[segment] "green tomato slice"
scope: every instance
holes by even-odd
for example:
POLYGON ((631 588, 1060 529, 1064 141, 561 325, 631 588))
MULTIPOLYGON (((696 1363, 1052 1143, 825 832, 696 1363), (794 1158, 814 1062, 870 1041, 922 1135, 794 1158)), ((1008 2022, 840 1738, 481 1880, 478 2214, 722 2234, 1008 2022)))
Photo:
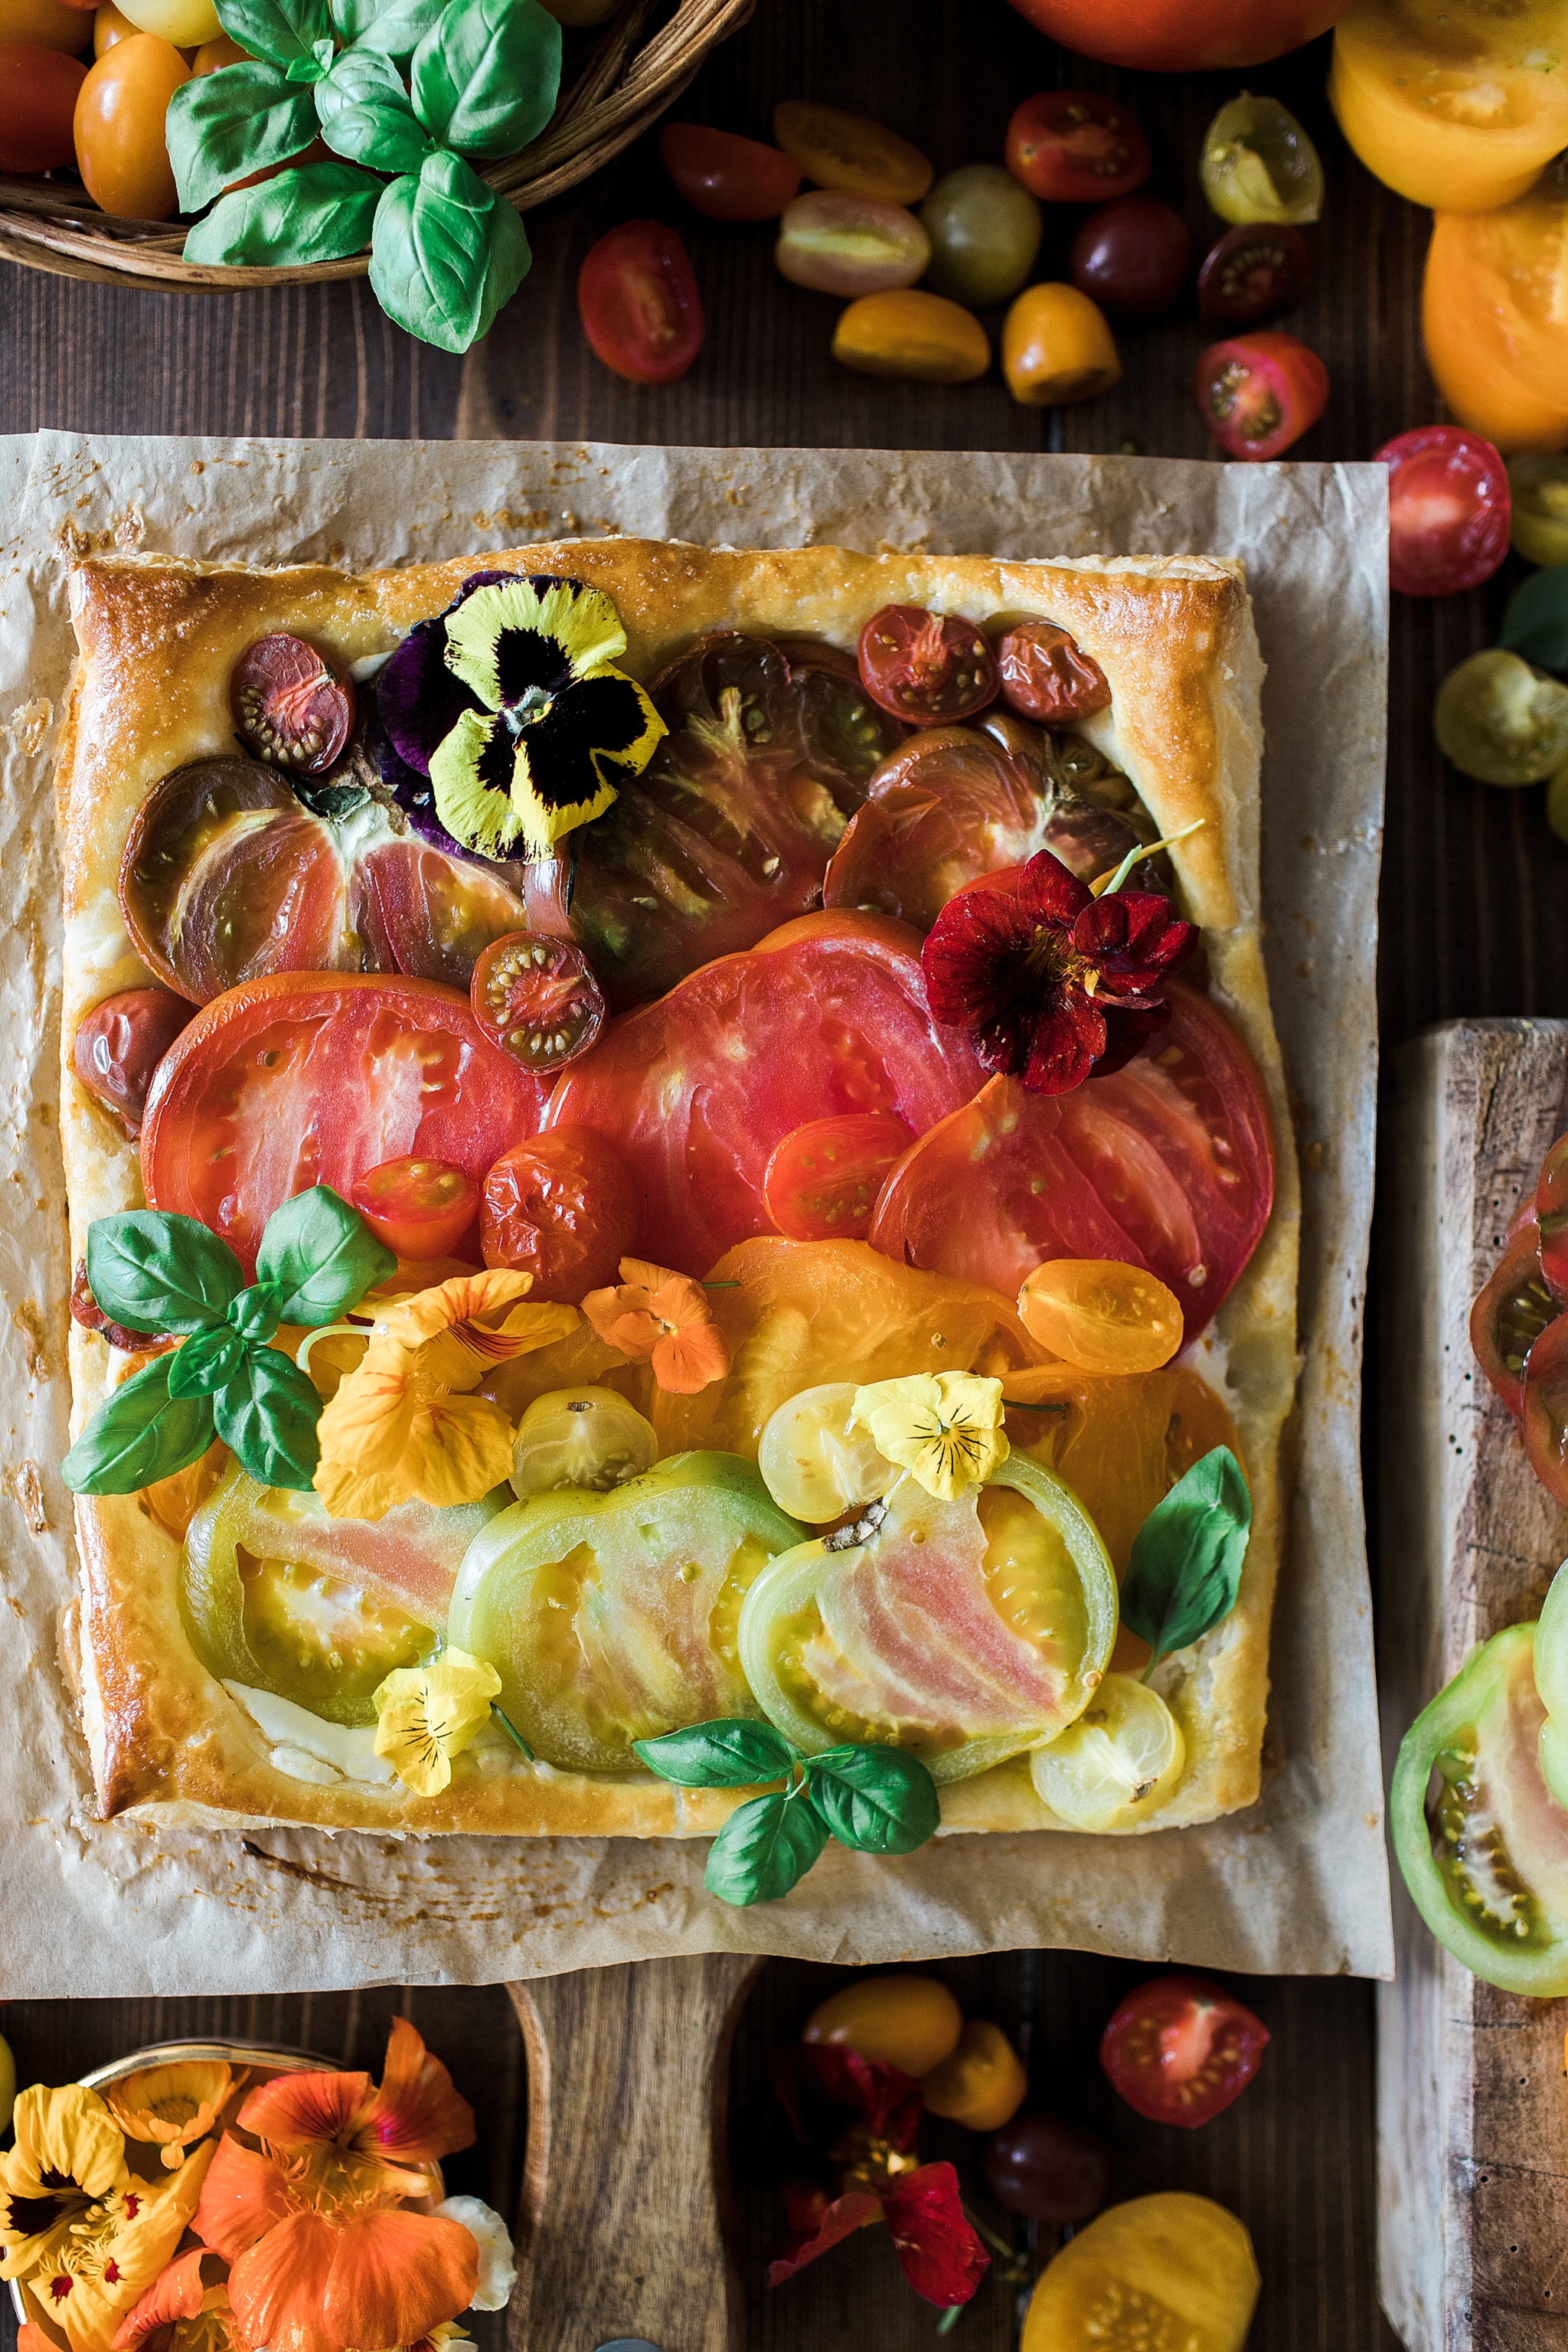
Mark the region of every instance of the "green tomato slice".
POLYGON ((805 1543, 777 1559, 752 1587, 740 1620, 741 1659, 752 1689, 773 1725, 807 1754, 847 1741, 900 1745, 921 1757, 940 1783, 968 1777, 1057 1736, 1083 1710, 1102 1675, 1115 1639, 1118 1617, 1115 1573, 1095 1526, 1070 1490, 1048 1470, 1015 1454, 980 1487, 943 1504, 906 1477, 891 1493, 883 1517, 860 1542, 839 1536, 805 1543))
POLYGON ((753 1464, 723 1453, 691 1453, 669 1456, 649 1472, 607 1492, 559 1490, 516 1503, 482 1531, 464 1559, 449 1613, 450 1642, 491 1664, 503 1679, 498 1703, 537 1756, 561 1768, 601 1771, 643 1770, 631 1743, 714 1718, 760 1714, 738 1663, 738 1624, 746 1591, 773 1559, 798 1545, 804 1530, 773 1504, 753 1464))

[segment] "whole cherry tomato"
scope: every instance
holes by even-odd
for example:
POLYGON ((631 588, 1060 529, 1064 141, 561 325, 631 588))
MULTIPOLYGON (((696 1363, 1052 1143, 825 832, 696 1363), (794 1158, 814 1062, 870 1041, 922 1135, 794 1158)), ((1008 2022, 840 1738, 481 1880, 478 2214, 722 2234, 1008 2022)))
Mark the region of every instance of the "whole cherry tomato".
POLYGON ((726 131, 688 122, 670 122, 661 133, 661 152, 667 170, 684 200, 708 217, 731 222, 751 223, 777 217, 798 190, 802 174, 799 164, 780 150, 726 131))
POLYGON ((894 1113, 884 1111, 846 1112, 809 1122, 791 1131, 773 1149, 764 1176, 763 1198, 778 1231, 793 1240, 864 1239, 868 1231, 878 1192, 889 1171, 915 1140, 912 1132, 894 1113))
POLYGON ((1258 2070, 1269 2036, 1258 2018, 1220 1986, 1202 1977, 1179 1972, 1158 1977, 1135 1989, 1113 2011, 1100 2042, 1100 2063, 1115 2089, 1134 2110, 1150 2120, 1196 2128, 1233 2104, 1258 2070))
POLYGON ((1148 140, 1130 110, 1113 99, 1085 90, 1065 89, 1040 93, 1020 103, 1007 127, 1005 152, 1008 171, 1037 196, 1053 202, 1092 204, 1131 193, 1149 174, 1152 160, 1148 140))
POLYGON ((350 1202, 377 1238, 403 1262, 426 1263, 448 1255, 474 1223, 479 1210, 480 1187, 473 1176, 449 1162, 405 1155, 374 1166, 356 1180, 350 1192, 350 1202))
POLYGON ((1079 230, 1070 251, 1072 285, 1112 315, 1141 320, 1158 317, 1173 306, 1186 284, 1192 267, 1192 239, 1184 219, 1171 205, 1139 194, 1117 199, 1096 211, 1079 230))
POLYGON ((1082 652, 1068 632, 1045 621, 1030 621, 1017 625, 1005 632, 996 645, 1001 699, 1026 719, 1042 725, 1060 726, 1110 707, 1110 688, 1097 663, 1082 652))
POLYGON ((186 999, 165 989, 151 986, 123 991, 100 1002, 84 1017, 72 1040, 72 1066, 79 1080, 112 1116, 129 1135, 138 1135, 153 1076, 169 1046, 193 1018, 196 1008, 186 999))
MULTIPOLYGON (((113 5, 113 0, 104 0, 94 13, 93 52, 95 60, 120 40, 134 36, 140 29, 113 5)), ((193 65, 193 73, 200 71, 199 58, 193 65)))
POLYGON ((1568 72, 1552 59, 1563 42, 1563 18, 1559 0, 1510 0, 1506 6, 1454 4, 1454 0, 1360 0, 1336 29, 1328 94, 1347 141, 1368 169, 1411 202, 1452 211, 1483 211, 1507 205, 1526 193, 1549 160, 1568 142, 1568 72))
POLYGON ((805 177, 819 186, 907 205, 918 202, 930 188, 934 175, 930 160, 909 142, 872 119, 846 110, 803 100, 785 100, 774 108, 773 128, 780 145, 802 168, 805 177))
POLYGON ((649 384, 671 383, 690 370, 705 336, 702 306, 689 256, 678 235, 659 222, 646 219, 626 222, 599 239, 584 257, 578 277, 578 308, 584 330, 592 349, 604 364, 630 382, 649 384))
POLYGON ((572 941, 537 932, 516 931, 491 942, 480 954, 472 975, 470 996, 476 1019, 486 1034, 530 1070, 552 1074, 589 1049, 599 1034, 606 1013, 604 996, 584 955, 572 941))
POLYGON ((986 2184, 998 2201, 1017 2213, 1060 2227, 1086 2221, 1104 2202, 1110 2173, 1110 2151, 1101 2138, 1085 2127, 1053 2115, 1036 2113, 1017 2116, 988 2139, 982 2160, 986 2184))
POLYGON ((1010 299, 1026 280, 1042 241, 1043 219, 1037 200, 1001 164, 980 163, 961 167, 939 179, 921 205, 921 217, 932 245, 931 282, 940 293, 981 309, 1010 299))
POLYGON ((1445 403, 1459 423, 1482 434, 1506 453, 1554 451, 1568 446, 1568 163, 1559 161, 1524 197, 1488 213, 1439 211, 1434 221, 1424 281, 1423 326, 1427 360, 1445 403))
POLYGON ((831 191, 813 191, 794 199, 784 213, 774 253, 775 265, 785 278, 802 287, 853 298, 912 285, 924 273, 931 256, 931 239, 921 221, 908 209, 879 199, 831 191))
POLYGON ((517 1145, 493 1163, 485 1180, 479 1231, 485 1265, 533 1274, 532 1298, 574 1304, 587 1292, 616 1282, 620 1259, 635 1252, 641 1221, 641 1202, 636 1179, 615 1149, 592 1129, 564 1125, 517 1145))
POLYGON ((1305 291, 1310 274, 1310 250, 1299 229, 1286 223, 1232 226, 1212 247, 1200 268, 1197 291, 1200 323, 1212 330, 1236 332, 1261 324, 1295 306, 1305 291))
POLYGON ((1329 396, 1329 375, 1321 359, 1303 343, 1282 332, 1266 331, 1215 343, 1203 353, 1198 365, 1195 388, 1200 413, 1215 438, 1234 457, 1254 461, 1279 457, 1320 419, 1329 396))
POLYGON ((75 58, 84 46, 83 15, 80 9, 66 5, 64 0, 0 0, 0 41, 51 48, 75 58))
POLYGON ((959 2042, 963 2022, 959 2004, 946 1986, 930 1977, 897 1974, 858 1977, 822 2002, 808 2020, 802 2041, 847 2047, 868 2060, 895 2066, 916 2078, 923 2077, 948 2058, 959 2042))
POLYGON ((859 373, 938 383, 967 382, 985 373, 990 362, 990 345, 984 328, 972 312, 952 300, 915 287, 870 294, 852 302, 839 318, 832 345, 834 358, 859 373))
POLYGON ((1224 67, 1244 67, 1270 60, 1320 36, 1343 14, 1351 0, 1013 0, 1013 5, 1037 28, 1080 56, 1137 68, 1182 73, 1224 67))
POLYGON ((33 174, 70 163, 73 155, 73 121, 78 100, 86 78, 86 69, 76 58, 35 43, 0 42, 0 170, 33 174))
POLYGON ((1121 380, 1121 361, 1108 323, 1096 303, 1072 285, 1049 281, 1025 289, 1010 308, 1003 330, 1003 367, 1012 396, 1022 404, 1037 406, 1070 404, 1099 396, 1121 380))
POLYGON ((142 30, 181 48, 193 48, 222 37, 224 31, 212 0, 132 0, 121 11, 142 30))
POLYGON ((176 209, 177 193, 165 143, 164 121, 172 93, 191 77, 176 47, 154 35, 141 33, 115 43, 92 66, 77 97, 74 121, 76 161, 89 194, 104 212, 116 216, 156 221, 165 219, 176 209))
POLYGON ((1431 597, 1453 594, 1481 583, 1499 569, 1509 552, 1510 513, 1510 482, 1501 456, 1489 441, 1453 426, 1424 426, 1394 437, 1377 451, 1375 460, 1390 467, 1390 582, 1398 593, 1431 597))
POLYGON ((1003 2029, 987 2020, 966 2021, 956 2046, 940 2064, 923 2078, 921 2091, 927 2111, 976 2131, 994 2131, 1010 2121, 1027 2093, 1027 2075, 1003 2029))
POLYGON ((878 704, 911 727, 951 725, 984 709, 997 697, 998 675, 996 656, 982 632, 972 623, 957 615, 941 616, 917 605, 884 606, 867 622, 858 640, 858 657, 861 680, 878 704))
MULTIPOLYGON (((199 46, 192 61, 192 77, 198 79, 234 64, 249 61, 249 54, 225 34, 199 46)), ((108 13, 119 14, 113 8, 112 0, 106 0, 108 13)), ((100 15, 107 12, 100 8, 100 15)))

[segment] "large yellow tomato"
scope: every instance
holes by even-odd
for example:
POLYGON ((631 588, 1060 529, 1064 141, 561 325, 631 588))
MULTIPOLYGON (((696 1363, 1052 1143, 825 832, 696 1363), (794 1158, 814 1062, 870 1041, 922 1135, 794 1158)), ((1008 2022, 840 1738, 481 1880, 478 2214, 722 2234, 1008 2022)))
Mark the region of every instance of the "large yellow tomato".
POLYGON ((176 208, 176 190, 165 144, 164 118, 173 91, 189 79, 189 68, 175 47, 151 34, 138 33, 110 47, 86 75, 75 105, 74 131, 78 165, 89 194, 106 214, 153 221, 167 218, 176 208))
POLYGON ((1568 160, 1554 166, 1528 194, 1508 206, 1484 214, 1440 211, 1436 217, 1425 277, 1423 322, 1428 362, 1445 402, 1459 423, 1483 434, 1507 454, 1568 447, 1568 160))
POLYGON ((1527 190, 1551 158, 1568 142, 1568 13, 1561 0, 1360 0, 1336 28, 1329 93, 1342 131, 1358 157, 1385 184, 1415 203, 1453 211, 1485 210, 1510 203, 1527 190))
POLYGON ((1203 2196, 1166 2191, 1114 2206, 1081 2229, 1047 2265, 1033 2293, 1023 2331, 1022 2352, 1150 2352, 1150 2347, 1180 2347, 1180 2352, 1241 2352, 1258 2295, 1259 2274, 1247 2231, 1233 2214, 1203 2196))

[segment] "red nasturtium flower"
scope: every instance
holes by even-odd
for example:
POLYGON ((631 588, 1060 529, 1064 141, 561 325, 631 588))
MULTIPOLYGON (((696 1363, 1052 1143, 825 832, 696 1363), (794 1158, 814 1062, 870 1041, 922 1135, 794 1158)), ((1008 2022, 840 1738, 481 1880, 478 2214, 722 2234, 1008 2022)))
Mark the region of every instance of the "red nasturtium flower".
POLYGON ((792 2235, 770 2266, 767 2284, 775 2286, 861 2227, 885 2220, 906 2279, 925 2300, 945 2309, 971 2300, 990 2261, 964 2214, 955 2171, 950 2163, 922 2164, 913 2148, 922 2105, 920 2084, 900 2071, 836 2044, 800 2044, 773 2054, 773 2080, 800 2142, 826 2148, 834 2186, 792 2179, 782 2190, 792 2235))
POLYGON ((1116 1070, 1170 1017, 1161 983, 1191 952, 1199 934, 1158 893, 1112 890, 1099 898, 1049 851, 1041 851, 1024 866, 967 887, 947 902, 924 942, 921 961, 931 1011, 938 1022, 973 1033, 979 1059, 993 1072, 1018 1077, 1030 1091, 1048 1095, 1068 1092, 1091 1075, 1116 1070))
POLYGON ((398 2018, 393 2026, 380 2089, 362 2072, 299 2072, 274 2077, 251 2092, 237 2113, 237 2126, 261 2142, 259 2151, 226 2133, 217 2147, 192 2224, 198 2237, 227 2261, 236 2338, 247 2352, 343 2352, 343 2348, 415 2345, 470 2304, 478 2280, 478 2244, 459 2222, 408 2209, 404 2200, 435 2194, 431 2165, 475 2138, 473 2112, 409 2022, 398 2018))

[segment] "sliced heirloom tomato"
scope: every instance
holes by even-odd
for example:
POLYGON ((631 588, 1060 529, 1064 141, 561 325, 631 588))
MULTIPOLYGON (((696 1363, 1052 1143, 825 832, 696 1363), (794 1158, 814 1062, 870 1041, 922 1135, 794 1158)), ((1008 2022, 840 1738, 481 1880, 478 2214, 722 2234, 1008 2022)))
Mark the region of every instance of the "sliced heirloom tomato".
POLYGON ((286 1199, 321 1181, 348 1197, 365 1171, 403 1157, 446 1162, 479 1180, 510 1146, 535 1131, 544 1098, 541 1086, 480 1033, 465 997, 433 983, 381 976, 278 975, 229 991, 203 1009, 163 1056, 149 1097, 142 1138, 142 1181, 149 1206, 199 1218, 251 1265, 267 1219, 286 1199))
POLYGON ((897 1745, 918 1754, 940 1783, 968 1778, 1062 1731, 1086 1706, 1109 1661, 1117 1628, 1116 1588, 1110 1560, 1092 1521, 1068 1487, 1033 1462, 1009 1459, 984 1484, 949 1502, 936 1501, 908 1477, 897 1486, 867 1540, 847 1540, 849 1532, 805 1543, 778 1559, 752 1587, 740 1618, 741 1659, 752 1690, 776 1727, 808 1754, 847 1740, 897 1745))
POLYGON ((1272 1128, 1261 1079, 1239 1038, 1207 1000, 1178 983, 1168 986, 1172 1022, 1121 1069, 1058 1097, 1030 1095, 1015 1079, 993 1078, 973 1100, 925 1134, 891 1172, 877 1204, 871 1244, 902 1262, 981 1283, 1012 1299, 1036 1266, 1046 1258, 1118 1259, 1156 1274, 1182 1301, 1188 1341, 1210 1321, 1250 1258, 1268 1222, 1274 1194, 1272 1128))
POLYGON ((711 1718, 759 1715, 737 1661, 737 1628, 744 1595, 772 1558, 798 1543, 802 1530, 775 1507, 753 1465, 723 1454, 684 1454, 607 1492, 556 1491, 511 1506, 477 1538, 463 1563, 448 1619, 451 1642, 493 1665, 503 1680, 498 1703, 537 1754, 558 1768, 602 1771, 640 1770, 631 1743, 711 1718))
POLYGON ((846 913, 805 916, 764 938, 753 950, 705 965, 658 1003, 614 1021, 594 1050, 568 1068, 551 1098, 546 1127, 590 1127, 609 1141, 632 1171, 643 1192, 641 1253, 658 1263, 701 1277, 731 1244, 774 1229, 765 1199, 766 1169, 776 1145, 806 1122, 849 1113, 892 1112, 918 1137, 973 1096, 983 1075, 964 1035, 934 1024, 926 1003, 915 932, 879 916, 846 913))

